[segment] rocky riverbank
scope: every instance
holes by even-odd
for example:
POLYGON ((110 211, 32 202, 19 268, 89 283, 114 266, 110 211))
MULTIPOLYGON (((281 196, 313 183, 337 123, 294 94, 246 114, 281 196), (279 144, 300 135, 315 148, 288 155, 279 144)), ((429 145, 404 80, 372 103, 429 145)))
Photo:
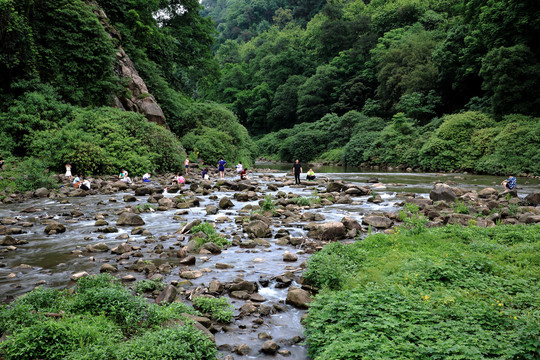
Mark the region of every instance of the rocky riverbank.
POLYGON ((233 179, 207 181, 188 177, 185 186, 170 186, 170 176, 155 177, 150 183, 125 184, 111 177, 93 179, 93 190, 85 191, 65 186, 54 192, 43 189, 23 194, 10 194, 4 200, 0 229, 0 270, 7 275, 0 283, 6 301, 39 285, 65 287, 79 278, 96 272, 110 272, 128 285, 143 279, 163 280, 166 286, 164 290, 144 294, 157 303, 179 301, 188 302, 199 296, 229 297, 235 306, 235 318, 231 324, 225 325, 204 317, 193 319, 199 328, 215 339, 221 352, 228 359, 257 354, 278 354, 296 359, 306 359, 300 320, 317 290, 302 283, 302 272, 310 255, 331 241, 355 241, 369 230, 392 231, 393 227, 402 225, 404 220, 397 211, 407 204, 418 206, 418 214, 428 218, 427 227, 454 224, 489 227, 497 224, 540 223, 540 193, 529 194, 525 199, 511 193, 502 195, 490 187, 477 191, 441 183, 435 184, 428 198, 412 193, 384 194, 385 185, 372 178, 363 185, 326 179, 295 185, 290 177, 278 177, 262 170, 253 179, 241 181, 233 179), (192 228, 204 222, 210 223, 229 244, 222 247, 213 242, 200 242, 209 235, 202 232, 193 233, 192 228), (358 212, 356 206, 371 205, 373 210, 358 212))

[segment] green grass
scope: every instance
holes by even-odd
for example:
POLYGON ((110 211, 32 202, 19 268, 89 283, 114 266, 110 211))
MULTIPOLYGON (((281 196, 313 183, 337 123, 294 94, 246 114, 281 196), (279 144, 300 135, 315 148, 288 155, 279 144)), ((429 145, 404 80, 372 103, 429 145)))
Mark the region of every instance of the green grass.
POLYGON ((220 322, 225 323, 230 323, 233 316, 233 311, 234 307, 230 304, 228 299, 225 297, 218 298, 202 297, 195 297, 193 301, 194 308, 199 310, 204 313, 209 315, 213 319, 220 322))
POLYGON ((540 284, 540 225, 530 226, 500 226, 489 228, 451 226, 412 233, 399 229, 393 234, 375 234, 337 251, 321 251, 310 258, 305 276, 306 280, 323 288, 312 304, 305 325, 310 357, 315 360, 330 359, 532 359, 540 356, 540 284), (336 287, 336 278, 341 279, 336 287))

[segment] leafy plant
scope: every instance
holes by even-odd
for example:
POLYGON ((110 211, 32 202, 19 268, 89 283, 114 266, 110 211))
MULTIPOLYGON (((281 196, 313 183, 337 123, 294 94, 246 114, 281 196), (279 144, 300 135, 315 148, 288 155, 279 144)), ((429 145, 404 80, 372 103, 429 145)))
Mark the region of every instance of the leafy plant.
POLYGON ((456 200, 452 207, 456 213, 463 214, 468 214, 470 213, 469 209, 465 203, 456 199, 456 200))
POLYGON ((151 280, 145 279, 141 280, 136 283, 135 284, 134 289, 136 293, 141 294, 148 292, 151 292, 157 290, 159 291, 164 289, 166 284, 162 281, 164 280, 160 278, 158 279, 151 280))
POLYGON ((410 234, 417 234, 422 233, 426 229, 425 226, 428 221, 429 221, 426 217, 419 213, 419 207, 415 204, 406 204, 405 209, 399 212, 399 218, 404 224, 401 226, 410 234))
POLYGON ((265 195, 264 199, 262 202, 261 206, 262 210, 267 211, 273 211, 275 210, 275 206, 271 195, 270 194, 266 194, 268 195, 265 195))
POLYGON ((193 234, 200 232, 204 233, 206 237, 195 237, 194 240, 201 246, 206 243, 211 242, 221 247, 228 246, 231 242, 220 234, 217 233, 215 228, 209 222, 204 222, 200 224, 193 227, 190 231, 193 234))
POLYGON ((217 321, 224 323, 229 323, 233 317, 233 313, 234 307, 230 304, 228 299, 224 297, 217 298, 203 297, 197 297, 193 299, 193 303, 194 307, 204 313, 208 314, 217 321))

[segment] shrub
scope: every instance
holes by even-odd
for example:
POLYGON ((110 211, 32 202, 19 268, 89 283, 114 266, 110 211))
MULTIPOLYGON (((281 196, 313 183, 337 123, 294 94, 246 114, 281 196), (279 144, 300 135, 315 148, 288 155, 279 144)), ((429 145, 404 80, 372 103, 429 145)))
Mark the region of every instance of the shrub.
POLYGON ((339 289, 343 286, 350 276, 359 266, 365 257, 365 255, 363 251, 351 246, 347 246, 340 243, 332 243, 327 245, 319 252, 312 255, 308 262, 308 269, 304 272, 303 277, 308 283, 320 288, 339 289))
POLYGON ((230 304, 227 298, 223 297, 219 298, 201 297, 197 297, 193 299, 193 303, 194 307, 204 313, 208 314, 215 320, 224 323, 229 323, 233 316, 233 311, 234 307, 230 304))
POLYGON ((205 222, 200 224, 193 227, 190 232, 194 234, 201 232, 207 236, 205 238, 197 237, 196 236, 194 240, 201 246, 206 243, 212 242, 221 247, 231 244, 228 240, 220 234, 218 234, 213 226, 209 222, 205 222))
POLYGON ((159 278, 152 280, 144 279, 140 281, 137 282, 134 287, 134 291, 139 294, 142 294, 147 292, 151 292, 157 290, 159 291, 164 289, 165 288, 165 284, 161 278, 159 278))
POLYGON ((6 341, 0 344, 0 348, 5 355, 7 360, 16 359, 20 360, 47 359, 53 360, 58 359, 64 359, 67 354, 82 347, 96 344, 105 345, 120 341, 123 335, 118 327, 103 316, 76 316, 74 317, 66 317, 58 321, 50 319, 38 322, 32 325, 15 330, 6 341))
POLYGON ((261 207, 264 211, 273 211, 275 210, 275 206, 272 197, 272 195, 268 194, 266 194, 262 202, 261 207))

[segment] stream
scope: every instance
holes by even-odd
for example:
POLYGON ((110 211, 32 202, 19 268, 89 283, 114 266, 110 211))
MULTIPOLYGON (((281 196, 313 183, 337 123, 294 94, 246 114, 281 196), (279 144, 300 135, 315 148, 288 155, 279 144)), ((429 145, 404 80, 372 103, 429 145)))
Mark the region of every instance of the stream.
MULTIPOLYGON (((249 212, 240 210, 249 204, 258 205, 258 201, 238 202, 233 197, 234 191, 216 191, 209 195, 196 194, 201 201, 200 206, 181 211, 177 209, 139 214, 146 223, 143 227, 151 232, 156 242, 149 241, 146 235, 131 235, 132 227, 118 226, 119 233, 98 233, 94 217, 101 214, 111 226, 115 225, 118 212, 126 206, 146 204, 148 196, 137 197, 137 202, 124 203, 123 196, 134 192, 130 191, 106 195, 102 194, 76 198, 35 199, 19 204, 0 204, 0 219, 14 218, 25 224, 22 228, 24 233, 12 236, 29 242, 11 252, 0 246, 0 302, 5 303, 39 285, 57 288, 73 286, 70 276, 76 272, 85 271, 91 274, 99 273, 102 264, 108 262, 119 265, 118 278, 129 274, 140 280, 145 278, 145 274, 128 270, 122 266, 133 264, 133 258, 116 263, 116 255, 109 252, 75 255, 72 250, 83 250, 89 244, 104 242, 111 248, 127 241, 133 246, 139 246, 144 255, 143 260, 150 260, 157 264, 168 262, 173 266, 171 274, 162 275, 166 284, 180 280, 178 258, 163 257, 152 250, 159 243, 165 250, 171 248, 178 250, 178 237, 172 235, 186 223, 198 219, 215 223, 218 232, 230 236, 248 237, 234 220, 238 216, 249 216, 249 212), (52 219, 66 225, 66 232, 49 236, 44 233, 43 219, 52 219), (221 210, 215 215, 206 215, 206 206, 215 204, 224 196, 228 196, 234 204, 233 208, 221 210), (29 214, 20 211, 33 206, 37 211, 29 214), (230 219, 223 222, 215 220, 224 216, 230 219), (81 211, 81 216, 73 216, 72 211, 81 211), (182 219, 173 219, 180 211, 182 219)), ((454 182, 457 186, 478 190, 485 187, 493 187, 499 190, 503 177, 463 174, 450 174, 362 171, 357 168, 327 167, 314 168, 317 176, 370 187, 367 179, 376 178, 387 188, 374 190, 385 201, 377 205, 366 201, 368 196, 353 197, 353 204, 338 204, 305 210, 322 214, 326 221, 340 221, 345 215, 361 222, 364 215, 373 212, 394 212, 399 210, 399 193, 413 193, 427 198, 434 182, 454 182)), ((225 344, 234 345, 247 344, 252 352, 244 356, 233 354, 234 359, 286 359, 303 360, 308 359, 306 347, 301 342, 296 343, 291 339, 304 334, 300 321, 305 312, 283 303, 289 289, 276 287, 274 280, 266 287, 259 286, 259 294, 266 299, 265 304, 279 304, 286 310, 265 317, 263 324, 256 323, 248 316, 232 322, 229 331, 220 331, 214 335, 218 346, 225 344), (290 356, 270 356, 257 352, 266 339, 259 340, 258 334, 262 332, 268 333, 282 349, 290 351, 290 356)), ((215 280, 226 283, 239 278, 257 283, 262 278, 269 279, 299 267, 310 255, 292 245, 279 246, 273 237, 266 239, 271 246, 247 249, 231 246, 218 255, 196 255, 197 261, 189 270, 202 270, 205 275, 192 281, 192 289, 215 280), (285 250, 297 254, 299 260, 293 263, 282 261, 285 250), (225 263, 235 266, 228 269, 216 269, 216 263, 225 263)), ((315 191, 324 192, 325 186, 311 186, 305 187, 285 186, 270 192, 262 178, 272 174, 279 181, 290 171, 291 165, 258 164, 249 175, 265 193, 275 194, 279 191, 310 197, 315 191)), ((307 231, 301 226, 306 223, 294 222, 271 227, 273 236, 281 229, 287 229, 292 237, 306 237, 307 231)), ((523 196, 539 188, 540 179, 518 178, 519 195, 523 196)), ((232 299, 237 314, 244 301, 232 299)), ((165 198, 179 195, 165 192, 165 198)), ((221 358, 232 353, 221 351, 221 358)), ((237 179, 228 175, 229 180, 237 179)))

